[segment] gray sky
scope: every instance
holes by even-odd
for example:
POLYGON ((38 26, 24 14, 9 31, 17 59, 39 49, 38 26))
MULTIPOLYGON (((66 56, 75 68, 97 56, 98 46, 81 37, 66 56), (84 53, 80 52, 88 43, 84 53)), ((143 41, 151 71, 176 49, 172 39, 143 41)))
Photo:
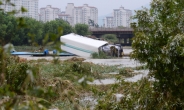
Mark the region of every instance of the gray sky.
POLYGON ((65 10, 67 3, 74 3, 74 6, 82 6, 84 4, 88 4, 89 6, 93 6, 97 8, 98 10, 98 16, 104 16, 109 14, 113 12, 113 9, 119 9, 120 6, 122 6, 126 9, 134 10, 140 8, 142 6, 150 5, 148 4, 152 1, 150 0, 39 0, 39 9, 43 7, 46 7, 48 5, 52 5, 52 7, 56 7, 61 9, 61 11, 65 11, 65 10))

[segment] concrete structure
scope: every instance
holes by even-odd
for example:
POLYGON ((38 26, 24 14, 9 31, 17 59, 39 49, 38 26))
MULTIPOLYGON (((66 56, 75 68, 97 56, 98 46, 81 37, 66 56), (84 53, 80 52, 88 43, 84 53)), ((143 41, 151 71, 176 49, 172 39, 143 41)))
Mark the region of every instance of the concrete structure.
POLYGON ((120 7, 120 9, 114 9, 113 15, 114 17, 114 27, 122 26, 125 27, 130 27, 131 19, 129 18, 133 15, 132 14, 131 10, 124 9, 124 7, 120 7))
POLYGON ((16 10, 16 12, 15 16, 18 17, 29 17, 33 18, 37 20, 39 20, 38 11, 38 0, 10 0, 10 3, 16 4, 14 5, 16 6, 11 6, 13 5, 9 4, 4 1, 3 0, 3 5, 0 5, 0 8, 5 10, 3 11, 5 12, 11 12, 12 10, 16 10), (27 12, 22 13, 21 11, 20 13, 21 7, 23 7, 27 9, 27 12))
POLYGON ((103 35, 106 34, 115 34, 116 36, 119 40, 118 44, 119 43, 123 46, 131 46, 131 39, 132 39, 134 35, 133 34, 133 29, 129 28, 122 29, 116 28, 93 28, 89 30, 93 33, 91 34, 99 38, 103 35))
POLYGON ((98 9, 95 7, 88 6, 88 4, 84 4, 83 6, 75 7, 73 3, 68 3, 66 7, 66 10, 64 12, 60 12, 60 9, 58 8, 54 8, 49 5, 47 7, 43 8, 40 9, 40 20, 44 22, 51 21, 51 20, 55 20, 56 18, 65 20, 66 21, 71 25, 73 26, 78 23, 85 24, 89 24, 89 20, 90 18, 93 22, 94 20, 94 24, 98 24, 98 9))
POLYGON ((75 24, 80 23, 85 24, 89 24, 89 19, 93 20, 94 22, 94 24, 98 24, 98 9, 95 7, 88 6, 88 4, 84 4, 83 6, 75 7, 73 3, 68 3, 66 9, 65 13, 66 15, 70 15, 70 18, 72 22, 69 23, 74 26, 75 24))
POLYGON ((109 28, 113 28, 114 26, 114 21, 112 20, 114 20, 112 16, 108 16, 110 17, 106 17, 105 24, 104 22, 105 27, 109 28))
POLYGON ((18 13, 15 14, 15 16, 20 17, 21 15, 21 13, 17 11, 21 9, 22 4, 22 0, 16 0, 18 1, 10 0, 11 3, 16 4, 15 6, 11 6, 11 5, 5 2, 5 0, 4 0, 2 1, 3 5, 0 5, 0 8, 4 10, 4 12, 10 12, 14 10, 18 13))
POLYGON ((73 15, 73 10, 75 7, 73 3, 68 3, 65 10, 65 13, 71 16, 73 15))
MULTIPOLYGON (((38 0, 22 0, 22 6, 26 8, 28 11, 29 12, 23 13, 22 12, 22 16, 34 18, 34 19, 39 20, 38 11, 38 0)), ((13 0, 15 1, 17 0, 13 0)))
POLYGON ((58 14, 60 13, 60 9, 59 8, 55 8, 50 5, 48 5, 44 8, 41 8, 40 11, 40 21, 47 22, 52 20, 56 20, 54 19, 58 18, 58 14))
POLYGON ((114 9, 113 12, 113 16, 111 17, 106 17, 105 22, 105 27, 109 28, 122 26, 125 27, 130 27, 132 12, 132 11, 127 9, 123 9, 125 8, 121 6, 119 9, 114 9))
POLYGON ((67 22, 71 25, 73 24, 73 20, 72 16, 69 16, 71 15, 64 13, 66 12, 62 12, 58 14, 58 18, 61 19, 62 19, 67 22))

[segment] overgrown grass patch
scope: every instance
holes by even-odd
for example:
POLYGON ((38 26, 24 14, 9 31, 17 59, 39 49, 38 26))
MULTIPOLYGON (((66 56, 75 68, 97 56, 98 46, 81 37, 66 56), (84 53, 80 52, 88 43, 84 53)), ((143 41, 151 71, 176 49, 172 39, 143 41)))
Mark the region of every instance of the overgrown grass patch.
MULTIPOLYGON (((104 100, 103 99, 107 100, 103 103, 108 104, 109 104, 116 100, 114 100, 113 96, 114 97, 116 93, 124 93, 128 94, 127 91, 132 90, 131 83, 122 82, 119 80, 121 80, 129 74, 127 69, 134 70, 134 68, 119 68, 118 65, 113 66, 94 64, 90 62, 83 62, 83 60, 77 60, 73 61, 69 60, 65 61, 59 61, 55 62, 51 60, 40 59, 38 60, 26 61, 22 63, 24 63, 28 65, 28 67, 33 67, 35 68, 33 73, 38 72, 38 76, 35 80, 35 81, 31 86, 37 85, 39 87, 43 89, 36 88, 32 88, 32 90, 28 93, 32 96, 43 98, 52 103, 52 107, 54 108, 65 109, 73 109, 75 108, 88 109, 91 107, 90 104, 85 106, 81 105, 81 103, 77 103, 84 97, 84 94, 88 94, 88 95, 93 97, 98 100, 99 104, 98 102, 97 108, 103 106, 103 104, 99 102, 104 100), (116 84, 102 85, 89 85, 88 86, 87 81, 91 81, 93 79, 116 78, 115 77, 121 82, 116 84), (116 72, 118 73, 119 71, 122 73, 117 74, 107 74, 109 73, 116 72), (84 80, 82 81, 78 81, 82 79, 84 80)), ((7 60, 7 62, 11 68, 16 67, 17 62, 21 61, 20 60, 19 58, 15 57, 11 57, 11 58, 7 60), (10 66, 13 65, 15 66, 10 66)), ((114 103, 109 107, 115 107, 114 103)), ((15 77, 11 77, 15 79, 16 79, 15 77)), ((19 69, 17 73, 19 73, 19 69)), ((16 80, 11 80, 14 81, 16 80)))
POLYGON ((129 77, 133 76, 133 74, 134 70, 132 68, 128 68, 127 67, 119 69, 119 74, 125 76, 125 77, 129 77))
POLYGON ((87 62, 80 62, 76 61, 78 62, 73 61, 75 62, 61 62, 57 64, 47 63, 41 64, 41 74, 55 77, 60 77, 77 81, 78 80, 83 76, 85 75, 90 76, 95 78, 99 78, 100 75, 104 73, 116 72, 117 71, 118 73, 118 69, 117 66, 112 66, 100 65, 87 62))

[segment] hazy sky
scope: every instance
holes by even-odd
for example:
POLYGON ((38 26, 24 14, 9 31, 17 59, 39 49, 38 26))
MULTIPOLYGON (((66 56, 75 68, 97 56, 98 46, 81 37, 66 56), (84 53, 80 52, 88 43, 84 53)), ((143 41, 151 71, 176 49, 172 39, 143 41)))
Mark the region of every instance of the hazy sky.
POLYGON ((46 7, 48 5, 52 5, 52 7, 60 8, 62 10, 60 11, 65 11, 65 9, 67 5, 67 3, 74 3, 74 6, 82 6, 84 4, 88 4, 89 6, 93 6, 97 8, 98 10, 98 16, 102 16, 107 15, 113 12, 113 9, 119 9, 120 6, 122 6, 126 9, 134 10, 140 8, 142 6, 148 5, 149 4, 151 0, 39 0, 39 9, 43 7, 46 7))

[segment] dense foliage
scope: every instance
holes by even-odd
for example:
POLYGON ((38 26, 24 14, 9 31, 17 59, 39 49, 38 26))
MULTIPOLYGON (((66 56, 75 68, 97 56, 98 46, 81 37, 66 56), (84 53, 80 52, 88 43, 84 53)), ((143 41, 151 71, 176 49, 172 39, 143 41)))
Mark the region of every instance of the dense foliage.
POLYGON ((17 24, 16 19, 12 16, 8 15, 4 13, 0 13, 0 41, 1 45, 3 43, 5 44, 10 42, 12 37, 12 36, 16 36, 16 35, 17 31, 16 33, 17 27, 16 29, 17 24))
POLYGON ((147 64, 153 78, 155 78, 154 87, 154 91, 155 99, 152 103, 155 107, 159 107, 163 109, 180 109, 184 108, 184 69, 183 67, 184 63, 184 49, 183 51, 184 45, 184 14, 183 9, 184 11, 184 6, 183 1, 179 0, 152 0, 150 9, 145 9, 136 11, 136 15, 133 18, 137 20, 137 23, 133 23, 132 26, 134 28, 135 36, 133 39, 132 46, 134 50, 132 56, 134 58, 138 60, 143 63, 147 63, 147 64))
POLYGON ((111 57, 109 56, 105 53, 101 51, 98 53, 96 52, 91 54, 91 57, 95 59, 107 59, 111 57))
POLYGON ((116 36, 117 35, 111 34, 106 34, 102 36, 102 40, 103 39, 111 43, 119 42, 118 41, 118 40, 116 36))
POLYGON ((75 30, 77 34, 84 36, 89 35, 90 34, 88 30, 89 26, 88 28, 88 25, 84 24, 76 24, 75 26, 75 30))
POLYGON ((60 27, 64 28, 63 29, 63 35, 64 35, 74 32, 74 29, 70 26, 72 25, 68 24, 69 23, 65 21, 60 19, 58 19, 48 22, 44 23, 43 32, 46 33, 50 33, 57 34, 58 32, 57 28, 60 27))
POLYGON ((4 45, 10 42, 14 44, 19 46, 22 45, 31 45, 30 40, 31 40, 38 43, 39 45, 43 45, 43 40, 45 36, 49 36, 50 41, 51 40, 51 36, 59 33, 58 27, 62 28, 63 32, 63 36, 64 35, 74 32, 77 34, 82 35, 87 35, 89 34, 88 30, 88 26, 84 24, 77 24, 75 28, 74 28, 69 24, 65 21, 61 19, 57 19, 49 22, 44 23, 40 21, 38 21, 34 19, 25 17, 25 18, 17 18, 12 15, 6 14, 2 12, 0 12, 0 42, 3 46, 4 45), (19 25, 22 24, 22 26, 19 25), (21 21, 19 20, 21 19, 21 21))
POLYGON ((95 20, 89 19, 88 22, 89 26, 91 26, 97 28, 100 26, 98 24, 93 21, 95 20))
MULTIPOLYGON (((95 65, 91 63, 83 62, 83 59, 78 62, 76 58, 62 62, 61 62, 56 58, 52 61, 43 60, 33 61, 28 61, 19 57, 9 56, 1 46, 0 48, 0 103, 1 109, 31 109, 35 110, 40 109, 48 109, 52 108, 67 109, 88 109, 90 107, 82 106, 80 98, 86 93, 88 97, 91 93, 96 99, 97 104, 92 107, 98 110, 135 110, 133 109, 142 110, 182 110, 184 107, 184 71, 183 67, 184 57, 184 36, 183 32, 184 20, 184 3, 180 0, 153 0, 151 3, 151 8, 149 9, 138 10, 133 18, 138 21, 132 24, 135 34, 132 44, 133 49, 132 58, 138 60, 142 63, 145 63, 150 72, 150 75, 153 79, 144 78, 137 82, 126 82, 122 79, 133 75, 128 73, 133 71, 128 68, 119 68, 119 73, 116 78, 118 81, 116 84, 99 86, 95 85, 88 86, 86 81, 90 81, 94 78, 101 79, 106 72, 113 72, 118 69, 118 66, 105 66, 95 65), (117 94, 121 94, 121 99, 116 97, 117 94)), ((0 16, 0 39, 1 45, 3 45, 11 41, 18 45, 20 40, 21 45, 27 45, 29 39, 31 38, 31 43, 37 42, 39 43, 54 42, 63 31, 66 34, 73 31, 69 25, 63 21, 58 20, 45 23, 40 22, 27 18, 19 18, 17 19, 7 14, 1 13, 0 16), (27 22, 25 24, 19 25, 23 22, 27 22), (42 38, 46 33, 46 37, 42 38)), ((78 24, 80 26, 75 29, 76 32, 81 35, 86 35, 88 34, 85 26, 78 24)))

